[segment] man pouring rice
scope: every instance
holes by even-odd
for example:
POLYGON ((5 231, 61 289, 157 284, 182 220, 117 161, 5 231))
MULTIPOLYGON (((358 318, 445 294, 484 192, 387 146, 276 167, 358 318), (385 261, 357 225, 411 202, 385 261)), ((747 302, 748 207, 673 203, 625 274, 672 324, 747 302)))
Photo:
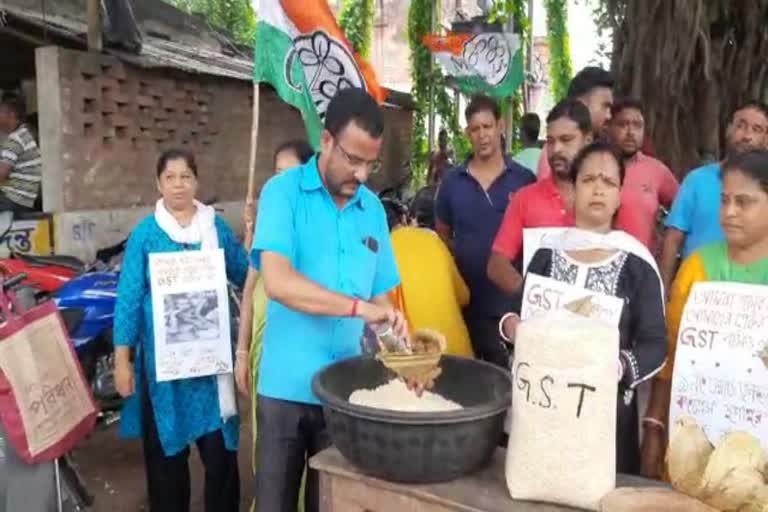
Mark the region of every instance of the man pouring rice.
MULTIPOLYGON (((379 199, 363 184, 378 168, 384 126, 382 113, 375 101, 364 90, 351 88, 340 91, 329 104, 321 140, 321 152, 304 165, 288 170, 269 180, 261 192, 251 262, 262 274, 269 299, 257 393, 259 434, 256 467, 256 510, 273 511, 296 511, 302 474, 308 458, 329 445, 321 407, 312 392, 310 382, 315 372, 334 361, 359 354, 363 324, 391 323, 396 334, 403 336, 408 332, 402 314, 391 306, 386 294, 400 283, 390 241, 386 217, 379 199)), ((319 510, 318 473, 308 469, 304 509, 308 512, 319 510)))

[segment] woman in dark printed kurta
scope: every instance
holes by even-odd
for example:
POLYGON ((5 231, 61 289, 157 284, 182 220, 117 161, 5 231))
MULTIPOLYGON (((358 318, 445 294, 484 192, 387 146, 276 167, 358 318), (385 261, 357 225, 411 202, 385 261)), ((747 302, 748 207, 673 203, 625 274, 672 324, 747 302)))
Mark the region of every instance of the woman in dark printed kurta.
MULTIPOLYGON (((619 392, 617 403, 616 460, 617 472, 635 474, 640 472, 639 425, 635 388, 660 371, 664 363, 667 350, 663 298, 659 275, 650 262, 652 258, 641 244, 624 233, 612 231, 611 226, 619 204, 623 170, 622 164, 609 147, 601 143, 595 143, 583 149, 572 165, 571 172, 574 185, 574 210, 577 227, 563 234, 561 247, 538 249, 527 268, 526 275, 533 273, 624 300, 624 305, 619 321, 620 355, 618 364, 619 392), (634 253, 634 246, 638 246, 638 254, 634 253), (619 243, 626 238, 627 244, 619 243)), ((502 318, 502 332, 511 340, 519 318, 516 313, 502 318)), ((519 298, 515 311, 520 312, 519 298)))

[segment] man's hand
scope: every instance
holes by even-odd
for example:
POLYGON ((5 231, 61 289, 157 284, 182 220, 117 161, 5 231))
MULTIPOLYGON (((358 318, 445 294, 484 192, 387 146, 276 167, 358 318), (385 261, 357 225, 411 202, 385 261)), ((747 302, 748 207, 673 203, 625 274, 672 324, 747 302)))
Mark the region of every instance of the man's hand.
POLYGON ((442 372, 441 367, 435 367, 423 374, 412 378, 404 379, 405 383, 409 390, 413 391, 419 398, 425 390, 431 390, 434 386, 434 381, 439 377, 442 372))
POLYGON ((371 326, 377 326, 386 323, 391 324, 394 336, 405 338, 408 333, 407 323, 402 313, 398 310, 392 307, 387 307, 368 302, 359 302, 357 310, 358 316, 371 326))

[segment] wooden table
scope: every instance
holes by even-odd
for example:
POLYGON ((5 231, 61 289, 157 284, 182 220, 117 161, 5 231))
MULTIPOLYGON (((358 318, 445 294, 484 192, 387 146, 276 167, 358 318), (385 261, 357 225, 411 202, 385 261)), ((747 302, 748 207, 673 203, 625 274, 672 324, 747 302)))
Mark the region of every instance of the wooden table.
MULTIPOLYGON (((473 512, 563 512, 577 510, 569 507, 512 500, 509 496, 504 476, 505 450, 500 448, 495 453, 489 466, 482 471, 451 482, 425 485, 409 485, 393 483, 366 476, 332 447, 318 454, 310 460, 310 466, 320 472, 320 512, 454 512, 460 511, 473 512)), ((617 483, 619 487, 639 487, 662 486, 662 483, 631 476, 619 475, 617 483)))

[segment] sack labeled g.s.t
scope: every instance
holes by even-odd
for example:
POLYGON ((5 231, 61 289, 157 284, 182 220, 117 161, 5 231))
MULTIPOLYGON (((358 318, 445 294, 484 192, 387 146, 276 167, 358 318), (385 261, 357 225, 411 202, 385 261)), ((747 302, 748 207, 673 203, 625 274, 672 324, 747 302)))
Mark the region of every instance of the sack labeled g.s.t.
POLYGON ((61 318, 54 303, 50 301, 24 311, 12 291, 0 291, 0 313, 3 321, 0 325, 0 416, 7 439, 21 459, 29 463, 36 463, 55 459, 72 449, 79 440, 92 431, 98 412, 61 318))
POLYGON ((616 451, 615 446, 617 390, 616 366, 619 353, 619 333, 617 327, 564 310, 555 310, 522 322, 517 329, 513 370, 514 382, 509 440, 506 465, 506 480, 511 496, 516 499, 550 502, 597 511, 600 499, 615 488, 616 451))

